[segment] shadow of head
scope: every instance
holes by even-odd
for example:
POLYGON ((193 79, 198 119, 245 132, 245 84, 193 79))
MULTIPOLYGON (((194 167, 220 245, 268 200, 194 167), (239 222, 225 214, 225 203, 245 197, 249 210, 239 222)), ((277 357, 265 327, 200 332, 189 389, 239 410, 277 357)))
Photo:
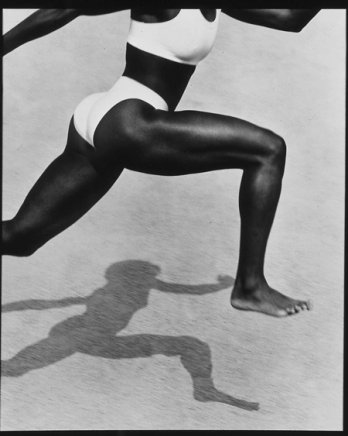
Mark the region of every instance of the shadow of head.
POLYGON ((106 269, 105 276, 110 286, 117 286, 121 285, 125 287, 148 288, 153 286, 156 282, 156 277, 161 271, 160 267, 149 262, 140 260, 128 260, 114 263, 106 269))

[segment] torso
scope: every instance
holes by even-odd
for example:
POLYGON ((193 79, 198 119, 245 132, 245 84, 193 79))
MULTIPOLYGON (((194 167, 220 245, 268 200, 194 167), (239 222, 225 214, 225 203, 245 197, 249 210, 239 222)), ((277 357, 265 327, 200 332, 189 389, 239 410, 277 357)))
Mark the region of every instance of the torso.
POLYGON ((94 138, 97 127, 106 114, 115 108, 115 113, 121 109, 118 104, 125 100, 138 100, 132 104, 143 110, 152 106, 155 110, 170 111, 175 110, 199 61, 203 59, 210 51, 214 42, 221 10, 209 9, 135 9, 131 11, 131 21, 126 53, 126 66, 122 76, 107 92, 99 92, 89 95, 76 107, 69 131, 69 143, 74 143, 74 147, 86 151, 94 157, 94 138))
POLYGON ((174 108, 180 99, 195 68, 196 64, 200 61, 211 51, 216 35, 220 10, 212 9, 132 9, 131 14, 131 22, 127 48, 125 75, 134 79, 154 90, 166 100, 170 108, 174 108))
POLYGON ((131 23, 128 38, 128 42, 132 45, 142 50, 175 62, 191 65, 197 65, 201 60, 205 58, 212 48, 215 40, 218 26, 220 10, 180 9, 169 9, 160 11, 155 15, 149 11, 139 14, 131 13, 131 23))

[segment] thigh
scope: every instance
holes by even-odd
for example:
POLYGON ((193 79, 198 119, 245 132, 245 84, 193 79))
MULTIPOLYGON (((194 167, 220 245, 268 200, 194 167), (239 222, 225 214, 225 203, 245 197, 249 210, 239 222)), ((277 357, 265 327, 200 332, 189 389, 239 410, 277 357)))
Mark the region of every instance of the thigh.
POLYGON ((26 238, 34 239, 38 242, 46 241, 72 224, 90 209, 111 187, 122 172, 123 168, 114 166, 112 171, 105 171, 97 165, 93 148, 79 137, 71 123, 66 147, 63 153, 54 160, 44 171, 26 197, 15 218, 14 222, 17 233, 21 235, 21 243, 26 238))
POLYGON ((107 113, 96 130, 95 141, 97 154, 112 157, 126 168, 142 172, 161 175, 178 175, 194 173, 230 168, 244 168, 248 165, 259 161, 268 153, 268 145, 276 135, 269 130, 240 119, 228 116, 204 112, 194 111, 168 112, 160 110, 156 110, 146 103, 134 100, 129 100, 121 103, 107 113))

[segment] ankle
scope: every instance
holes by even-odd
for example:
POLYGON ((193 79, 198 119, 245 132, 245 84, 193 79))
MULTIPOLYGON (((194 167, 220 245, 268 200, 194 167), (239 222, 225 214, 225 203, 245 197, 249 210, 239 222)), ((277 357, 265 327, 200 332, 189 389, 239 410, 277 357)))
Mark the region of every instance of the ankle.
POLYGON ((266 284, 267 285, 266 279, 265 279, 263 275, 261 276, 247 276, 243 277, 237 275, 237 276, 233 290, 235 293, 252 294, 254 293, 266 284))

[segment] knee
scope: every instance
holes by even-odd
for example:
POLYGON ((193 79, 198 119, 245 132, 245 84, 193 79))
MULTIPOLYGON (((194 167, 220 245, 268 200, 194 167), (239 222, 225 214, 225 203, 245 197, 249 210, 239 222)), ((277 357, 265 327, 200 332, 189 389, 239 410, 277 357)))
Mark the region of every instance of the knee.
POLYGON ((285 164, 286 156, 286 145, 285 141, 282 137, 271 131, 267 131, 265 140, 266 156, 267 162, 277 166, 283 169, 285 164))
POLYGON ((6 255, 10 255, 20 257, 26 257, 30 256, 36 252, 39 247, 32 242, 30 242, 26 236, 14 225, 13 221, 6 221, 2 223, 2 254, 6 255))
POLYGON ((181 339, 183 345, 187 355, 193 358, 200 360, 205 360, 206 358, 210 358, 211 354, 210 348, 208 344, 194 337, 186 336, 182 336, 181 339))
POLYGON ((20 257, 28 257, 32 255, 37 251, 38 247, 34 247, 33 245, 25 245, 24 244, 14 247, 13 253, 10 253, 10 255, 12 254, 13 256, 20 257))
POLYGON ((209 345, 202 341, 196 338, 192 337, 185 336, 181 337, 183 348, 181 358, 181 362, 187 371, 193 376, 210 376, 212 370, 211 353, 209 345))

